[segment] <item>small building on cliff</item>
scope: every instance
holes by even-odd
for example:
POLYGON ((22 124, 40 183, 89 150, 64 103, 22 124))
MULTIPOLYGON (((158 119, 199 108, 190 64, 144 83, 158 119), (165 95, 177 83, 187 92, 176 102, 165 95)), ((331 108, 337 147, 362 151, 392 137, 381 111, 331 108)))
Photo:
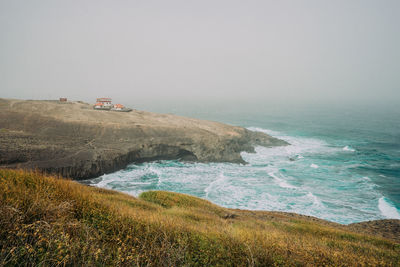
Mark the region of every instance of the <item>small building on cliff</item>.
POLYGON ((111 98, 97 98, 96 103, 94 106, 94 109, 101 110, 109 110, 113 107, 111 98))
POLYGON ((111 98, 97 98, 97 103, 92 107, 97 110, 107 110, 123 112, 128 112, 133 110, 129 108, 127 108, 121 104, 112 104, 111 98))

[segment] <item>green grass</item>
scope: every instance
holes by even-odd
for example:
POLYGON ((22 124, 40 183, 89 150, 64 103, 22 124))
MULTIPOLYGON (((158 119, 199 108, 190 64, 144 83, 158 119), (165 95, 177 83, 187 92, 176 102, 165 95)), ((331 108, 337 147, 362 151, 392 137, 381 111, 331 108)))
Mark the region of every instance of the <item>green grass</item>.
POLYGON ((394 242, 376 237, 349 232, 342 229, 313 222, 303 219, 294 219, 284 215, 269 219, 266 212, 248 212, 228 209, 215 205, 208 201, 182 194, 168 192, 152 191, 143 193, 137 198, 113 191, 86 186, 58 177, 44 176, 39 173, 0 169, 0 266, 62 266, 66 265, 103 266, 294 266, 400 266, 400 246, 394 242))

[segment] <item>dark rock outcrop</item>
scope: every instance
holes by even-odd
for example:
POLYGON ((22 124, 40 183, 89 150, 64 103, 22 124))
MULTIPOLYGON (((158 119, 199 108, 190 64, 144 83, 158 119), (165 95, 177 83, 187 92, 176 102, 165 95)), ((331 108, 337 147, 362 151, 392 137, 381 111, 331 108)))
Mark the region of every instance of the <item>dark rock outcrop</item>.
POLYGON ((269 146, 288 145, 285 141, 280 140, 259 132, 253 132, 243 128, 210 121, 205 121, 177 116, 138 111, 123 113, 93 110, 90 105, 80 102, 70 102, 61 104, 57 101, 28 101, 0 99, 0 167, 38 169, 51 173, 57 173, 63 176, 78 179, 85 179, 116 171, 131 163, 167 159, 178 159, 190 161, 209 162, 224 162, 245 163, 239 153, 243 151, 253 152, 256 145, 269 146))

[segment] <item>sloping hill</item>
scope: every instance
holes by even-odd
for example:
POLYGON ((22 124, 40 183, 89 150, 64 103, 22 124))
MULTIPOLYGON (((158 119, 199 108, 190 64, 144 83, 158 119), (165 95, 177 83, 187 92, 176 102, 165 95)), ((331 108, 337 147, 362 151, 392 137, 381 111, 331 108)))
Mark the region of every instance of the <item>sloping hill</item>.
POLYGON ((273 212, 240 211, 223 208, 204 200, 186 195, 168 192, 155 191, 143 193, 139 199, 118 192, 85 186, 73 181, 42 175, 38 173, 0 169, 0 265, 11 266, 55 266, 62 265, 97 266, 291 266, 400 266, 400 245, 394 241, 371 235, 353 232, 344 226, 305 216, 273 212))

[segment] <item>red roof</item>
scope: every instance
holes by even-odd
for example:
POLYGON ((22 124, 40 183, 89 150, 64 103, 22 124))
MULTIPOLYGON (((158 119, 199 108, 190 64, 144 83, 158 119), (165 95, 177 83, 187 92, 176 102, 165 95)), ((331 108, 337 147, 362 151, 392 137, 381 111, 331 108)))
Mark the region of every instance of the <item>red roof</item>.
POLYGON ((97 102, 110 102, 111 104, 111 98, 97 98, 97 102))

